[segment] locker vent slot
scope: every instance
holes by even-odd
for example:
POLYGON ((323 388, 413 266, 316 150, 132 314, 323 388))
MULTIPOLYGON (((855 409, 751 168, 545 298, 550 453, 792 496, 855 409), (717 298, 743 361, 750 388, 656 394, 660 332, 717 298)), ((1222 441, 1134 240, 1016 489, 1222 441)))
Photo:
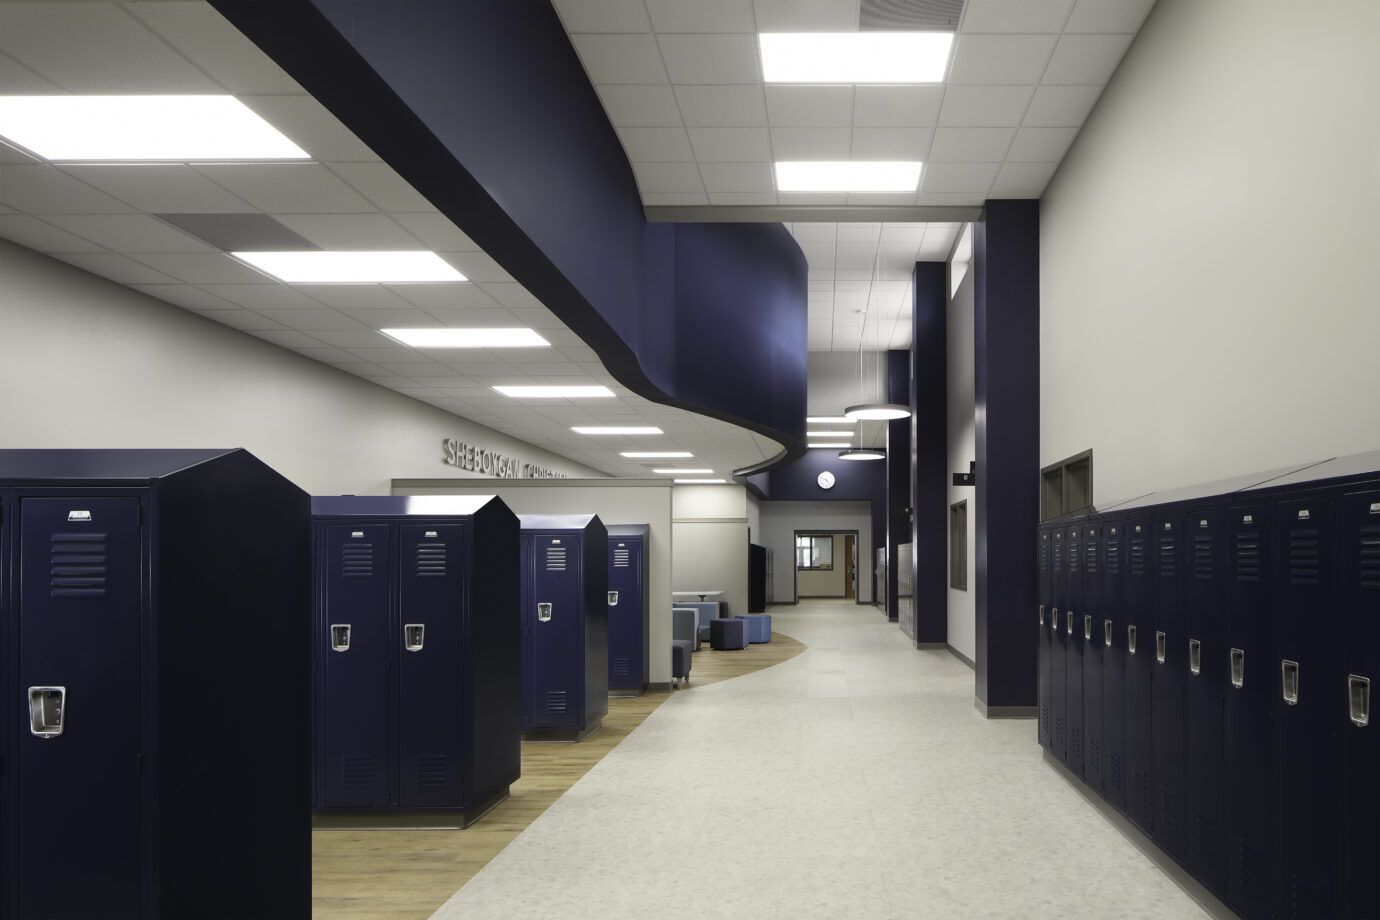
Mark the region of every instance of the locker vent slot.
POLYGON ((1065 724, 1063 716, 1057 716, 1054 721, 1054 744, 1056 748, 1064 747, 1064 734, 1065 724))
POLYGON ((614 554, 614 568, 624 568, 630 566, 630 552, 626 549, 615 549, 614 554))
POLYGON ((1090 736, 1088 740, 1087 749, 1087 772, 1093 776, 1097 776, 1101 774, 1100 747, 1099 739, 1095 736, 1090 736))
POLYGON ((567 566, 566 561, 567 550, 565 546, 548 546, 546 550, 545 563, 546 571, 565 571, 567 566))
POLYGON ((611 673, 615 676, 620 677, 624 677, 628 676, 630 672, 629 661, 628 657, 616 657, 611 659, 611 673))
POLYGON ((1047 739, 1050 735, 1050 705, 1047 703, 1042 703, 1040 709, 1040 713, 1042 733, 1047 739))
POLYGON ((1161 787, 1160 794, 1160 809, 1156 829, 1157 833, 1162 830, 1169 839, 1177 838, 1178 822, 1178 796, 1175 791, 1166 787, 1161 787))
POLYGON ((372 755, 341 755, 341 784, 344 789, 368 789, 373 786, 372 755))
POLYGON ((1159 545, 1159 575, 1164 578, 1172 578, 1177 576, 1176 537, 1172 535, 1167 534, 1160 536, 1159 545))
POLYGON ((373 545, 366 543, 352 543, 342 546, 341 563, 343 577, 352 578, 372 577, 374 573, 373 554, 373 545))
POLYGON ((1121 568, 1120 539, 1117 536, 1113 535, 1107 537, 1106 544, 1106 571, 1112 575, 1119 575, 1121 568))
POLYGON ((1244 890, 1258 890, 1266 883, 1261 874, 1261 859, 1258 850, 1243 839, 1238 844, 1236 856, 1238 871, 1244 890))
POLYGON ((1310 586, 1319 584, 1319 550, 1318 531, 1309 529, 1294 529, 1290 535, 1290 582, 1295 585, 1310 586))
POLYGON ((1130 570, 1132 575, 1141 576, 1145 575, 1146 557, 1145 538, 1141 536, 1132 537, 1130 552, 1130 570))
POLYGON ((1061 570, 1063 563, 1063 546, 1061 541, 1056 540, 1054 547, 1053 558, 1053 563, 1055 571, 1061 570))
POLYGON ((418 543, 416 550, 416 573, 418 577, 442 577, 446 575, 447 567, 446 543, 418 543))
POLYGON ((1220 848, 1218 823, 1209 815, 1199 810, 1196 816, 1194 831, 1196 838, 1196 848, 1197 852, 1210 856, 1217 853, 1220 848))
POLYGON ((1360 550, 1360 575, 1362 587, 1373 589, 1380 588, 1380 526, 1369 526, 1361 529, 1360 550))
POLYGON ((1237 534, 1236 541, 1236 577, 1238 582, 1256 583, 1260 581, 1261 573, 1260 544, 1260 534, 1256 531, 1244 531, 1237 534))
POLYGON ((1293 917, 1297 920, 1326 920, 1334 916, 1330 910, 1324 908, 1329 900, 1319 893, 1325 889, 1320 885, 1314 884, 1312 879, 1308 879, 1295 872, 1292 878, 1292 889, 1293 917))
POLYGON ((1090 541, 1086 544, 1085 551, 1085 560, 1084 564, 1085 572, 1090 575, 1096 574, 1098 570, 1097 557, 1097 543, 1094 541, 1090 541))
POLYGON ((448 780, 447 756, 443 755, 421 755, 416 758, 416 782, 417 788, 434 788, 447 786, 448 780))
POLYGON ((54 534, 51 538, 50 563, 50 592, 52 597, 103 597, 107 594, 108 574, 107 564, 108 556, 107 535, 102 533, 81 533, 77 534, 54 534))
POLYGON ((1121 791, 1122 779, 1122 760, 1120 755, 1114 750, 1109 754, 1108 763, 1111 775, 1111 788, 1117 792, 1121 791))
POLYGON ((1132 785, 1132 796, 1135 813, 1144 814, 1151 812, 1150 790, 1147 774, 1141 770, 1133 770, 1132 785))
POLYGON ((1041 571, 1048 571, 1050 563, 1048 539, 1048 534, 1042 534, 1039 555, 1039 567, 1041 571))
POLYGON ((1078 760, 1082 760, 1082 748, 1081 729, 1077 726, 1072 726, 1069 730, 1068 755, 1071 759, 1078 760))
POLYGON ((1079 551, 1080 545, 1077 531, 1070 531, 1067 553, 1068 569, 1069 573, 1074 574, 1078 574, 1080 567, 1080 555, 1079 551))
POLYGON ((549 714, 564 714, 568 711, 567 695, 567 691, 561 690, 549 691, 546 694, 546 704, 545 711, 549 714))
POLYGON ((1212 534, 1199 534, 1194 536, 1194 578, 1200 580, 1212 580, 1214 572, 1212 553, 1212 534))

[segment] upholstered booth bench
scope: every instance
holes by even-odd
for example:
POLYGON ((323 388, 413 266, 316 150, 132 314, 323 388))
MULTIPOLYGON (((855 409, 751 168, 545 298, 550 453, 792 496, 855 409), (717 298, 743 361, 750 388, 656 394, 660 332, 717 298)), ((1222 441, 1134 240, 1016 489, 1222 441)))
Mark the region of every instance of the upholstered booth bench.
POLYGON ((750 643, 769 643, 771 639, 771 614, 740 614, 735 618, 744 620, 747 624, 748 638, 750 643))

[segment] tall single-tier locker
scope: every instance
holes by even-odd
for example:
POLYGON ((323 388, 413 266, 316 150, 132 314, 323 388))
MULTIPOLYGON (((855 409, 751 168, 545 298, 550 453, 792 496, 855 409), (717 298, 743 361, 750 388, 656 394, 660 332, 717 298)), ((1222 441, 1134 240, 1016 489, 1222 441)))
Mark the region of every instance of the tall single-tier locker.
POLYGON ((1104 793, 1103 683, 1104 653, 1105 648, 1103 622, 1106 610, 1102 556, 1102 529, 1097 519, 1089 519, 1083 525, 1083 604, 1081 628, 1083 632, 1083 702, 1084 774, 1087 783, 1100 793, 1104 793))
POLYGON ((608 530, 608 576, 609 690, 624 695, 637 695, 645 691, 649 681, 649 621, 650 604, 647 548, 649 533, 649 524, 609 525, 608 530))
POLYGON ((314 498, 315 789, 318 826, 413 824, 424 823, 467 826, 504 798, 520 775, 521 663, 517 517, 495 496, 332 496, 314 498))
POLYGON ((748 571, 749 577, 748 594, 749 612, 761 613, 766 611, 767 605, 767 548, 757 544, 749 544, 749 562, 748 571))
POLYGON ((1052 718, 1051 751, 1061 762, 1066 760, 1067 741, 1066 688, 1066 663, 1068 655, 1068 631, 1066 621, 1070 622, 1067 554, 1065 545, 1066 527, 1054 526, 1051 530, 1051 614, 1052 618, 1050 660, 1050 706, 1052 718))
POLYGON ((599 727, 608 709, 608 672, 609 636, 607 610, 607 530, 596 515, 521 515, 522 572, 523 736, 533 740, 581 740, 599 727))
POLYGON ((2 450, 0 454, 0 678, 3 773, 0 800, 4 876, 3 915, 15 918, 305 917, 310 913, 310 629, 309 508, 307 495, 244 450, 2 450))
POLYGON ((1102 520, 1102 565, 1104 572, 1104 602, 1107 608, 1102 622, 1103 666, 1104 797, 1123 814, 1127 811, 1126 742, 1126 640, 1124 604, 1125 591, 1124 566, 1124 524, 1118 517, 1102 520))
POLYGON ((1153 583, 1150 564, 1152 519, 1144 510, 1128 508, 1123 524, 1124 532, 1125 562, 1121 601, 1125 614, 1125 742, 1128 791, 1128 816, 1148 835, 1153 835, 1155 810, 1154 779, 1154 751, 1152 725, 1155 641, 1150 598, 1153 583))
POLYGON ((1050 621, 1055 617, 1051 611, 1053 595, 1051 525, 1041 525, 1038 535, 1037 580, 1037 603, 1036 608, 1039 630, 1037 644, 1037 685, 1039 712, 1037 735, 1039 743, 1047 750, 1052 749, 1052 627, 1050 621))
POLYGON ((1065 763, 1072 772, 1081 777, 1083 773, 1084 755, 1083 702, 1084 618, 1085 611, 1083 589, 1082 554, 1082 523, 1075 523, 1067 527, 1064 547, 1068 570, 1065 624, 1067 646, 1065 654, 1065 717, 1067 726, 1065 763))

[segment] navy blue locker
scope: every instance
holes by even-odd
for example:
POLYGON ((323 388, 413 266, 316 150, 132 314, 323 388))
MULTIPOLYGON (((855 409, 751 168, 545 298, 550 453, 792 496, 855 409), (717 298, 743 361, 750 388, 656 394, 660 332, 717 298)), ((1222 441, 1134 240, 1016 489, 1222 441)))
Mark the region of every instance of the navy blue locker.
POLYGON ((1225 536, 1225 513, 1217 506, 1187 513, 1183 526, 1189 564, 1184 583, 1185 627, 1189 643, 1189 663, 1185 687, 1186 739, 1186 786, 1189 821, 1187 862, 1192 873, 1224 900, 1229 896, 1225 798, 1225 729, 1224 712, 1229 664, 1224 584, 1228 570, 1228 542, 1225 536))
POLYGON ((15 705, 3 707, 0 795, 4 853, 2 916, 27 918, 300 917, 310 913, 310 735, 308 711, 290 701, 308 699, 310 689, 308 508, 306 495, 243 450, 65 451, 0 450, 0 689, 15 705))
MULTIPOLYGON (((609 525, 608 602, 609 656, 609 689, 623 695, 637 695, 645 691, 649 681, 649 583, 646 552, 649 525, 609 525)), ((765 553, 761 561, 765 566, 765 553)))
POLYGON ((1082 524, 1071 524, 1066 531, 1064 551, 1068 569, 1066 586, 1067 596, 1064 630, 1067 643, 1065 655, 1065 716, 1067 728, 1065 762, 1069 770, 1082 777, 1084 760, 1083 710, 1083 675, 1084 619, 1082 563, 1082 524))
POLYGON ((1153 835, 1156 806, 1154 779, 1154 754, 1152 726, 1153 682, 1156 649, 1151 604, 1153 582, 1151 565, 1152 545, 1152 519, 1141 511, 1130 513, 1123 523, 1125 534, 1125 569, 1123 603, 1126 621, 1125 716, 1125 736, 1128 791, 1128 816, 1147 834, 1153 835))
POLYGON ((523 734, 529 740, 581 740, 599 727, 608 707, 608 619, 607 615, 608 539, 605 527, 596 515, 521 515, 522 544, 523 734))
POLYGON ((1380 827, 1380 736, 1371 722, 1371 684, 1380 674, 1380 489, 1345 493, 1341 505, 1341 564, 1339 568, 1339 607, 1345 617, 1342 666, 1347 684, 1346 719, 1334 719, 1340 724, 1343 771, 1341 785, 1345 826, 1342 894, 1344 913, 1347 917, 1380 917, 1380 827))
POLYGON ((1051 622, 1051 684, 1050 703, 1052 718, 1051 751, 1060 761, 1066 762, 1067 742, 1067 726, 1066 663, 1068 655, 1069 637, 1066 622, 1068 618, 1068 568, 1066 546, 1066 527, 1056 525, 1051 528, 1052 591, 1050 612, 1051 622))
POLYGON ((1101 521, 1102 538, 1101 543, 1105 612, 1102 622, 1103 666, 1102 711, 1104 762, 1104 797, 1123 814, 1127 811, 1126 730, 1126 644, 1124 604, 1125 590, 1125 546, 1123 521, 1117 518, 1101 521))
POLYGON ((1097 518, 1083 524, 1082 564, 1083 570, 1081 623, 1079 627, 1083 632, 1082 674, 1083 696, 1084 777, 1087 783, 1099 793, 1104 793, 1103 674, 1105 648, 1103 622, 1106 611, 1101 545, 1103 531, 1097 518))
POLYGON ((1051 750, 1052 725, 1051 720, 1051 657, 1052 629, 1050 623, 1054 616, 1051 611, 1053 586, 1051 570, 1051 526, 1041 525, 1039 532, 1037 572, 1037 616, 1038 620, 1037 655, 1037 684, 1039 715, 1037 726, 1037 739, 1046 750, 1051 750))
POLYGON ((520 774, 521 678, 519 537, 517 517, 495 496, 329 496, 312 499, 316 558, 315 623, 316 825, 326 827, 416 825, 469 826, 505 797, 520 774))
POLYGON ((1153 706, 1152 711, 1156 807, 1154 829, 1155 839, 1166 852, 1181 862, 1186 858, 1186 825, 1184 684, 1188 668, 1188 637, 1184 628, 1183 583, 1184 558, 1182 528, 1183 515, 1175 509, 1156 513, 1153 525, 1153 564, 1152 615, 1154 630, 1153 706))
POLYGON ((388 524, 331 524, 325 528, 324 557, 319 559, 321 584, 318 589, 325 607, 324 651, 318 651, 322 698, 331 702, 323 708, 323 731, 318 760, 317 807, 386 807, 392 791, 388 679, 391 636, 390 542, 388 524))

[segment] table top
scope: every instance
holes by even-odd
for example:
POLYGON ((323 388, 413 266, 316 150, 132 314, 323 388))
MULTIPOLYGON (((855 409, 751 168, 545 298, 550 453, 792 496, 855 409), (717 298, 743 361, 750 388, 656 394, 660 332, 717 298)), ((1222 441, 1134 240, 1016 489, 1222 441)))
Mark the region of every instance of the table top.
POLYGON ((688 596, 692 595, 701 597, 714 596, 719 596, 723 594, 723 590, 706 590, 702 591, 694 590, 689 590, 685 591, 675 591, 671 592, 673 596, 688 596))

